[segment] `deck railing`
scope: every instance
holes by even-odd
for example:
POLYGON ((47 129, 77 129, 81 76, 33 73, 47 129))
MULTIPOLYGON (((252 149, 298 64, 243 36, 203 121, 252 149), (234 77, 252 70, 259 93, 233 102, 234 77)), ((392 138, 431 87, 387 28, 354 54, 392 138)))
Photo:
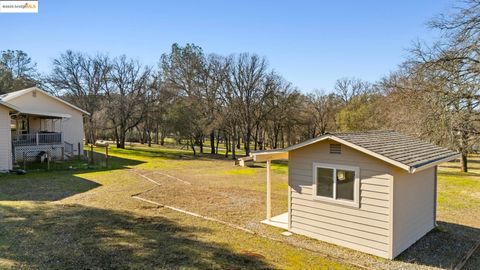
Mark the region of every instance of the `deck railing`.
POLYGON ((12 138, 12 144, 15 146, 41 145, 47 145, 62 144, 62 133, 37 133, 33 134, 21 134, 13 135, 12 138))
POLYGON ((66 142, 64 142, 64 153, 69 156, 73 156, 74 148, 73 144, 66 142))

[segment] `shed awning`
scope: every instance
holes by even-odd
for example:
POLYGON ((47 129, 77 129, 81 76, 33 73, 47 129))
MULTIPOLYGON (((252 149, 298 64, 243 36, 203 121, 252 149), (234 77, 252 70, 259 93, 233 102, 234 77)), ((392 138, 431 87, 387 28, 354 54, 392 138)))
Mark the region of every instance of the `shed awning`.
POLYGON ((277 160, 288 159, 288 151, 285 151, 285 149, 282 149, 278 150, 269 150, 253 152, 251 154, 255 162, 264 162, 268 160, 277 160))

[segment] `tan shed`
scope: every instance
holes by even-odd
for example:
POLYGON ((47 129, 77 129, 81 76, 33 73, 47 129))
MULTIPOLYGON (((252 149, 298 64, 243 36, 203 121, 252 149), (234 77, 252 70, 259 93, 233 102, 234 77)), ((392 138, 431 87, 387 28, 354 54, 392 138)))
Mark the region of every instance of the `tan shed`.
POLYGON ((267 161, 267 218, 263 223, 285 228, 292 232, 386 258, 393 259, 436 226, 436 169, 438 164, 458 158, 458 153, 442 148, 396 132, 388 131, 370 131, 372 132, 327 134, 281 150, 257 152, 251 154, 256 162, 267 161), (288 205, 288 213, 275 217, 271 217, 270 192, 270 161, 279 159, 288 159, 289 172, 288 205))

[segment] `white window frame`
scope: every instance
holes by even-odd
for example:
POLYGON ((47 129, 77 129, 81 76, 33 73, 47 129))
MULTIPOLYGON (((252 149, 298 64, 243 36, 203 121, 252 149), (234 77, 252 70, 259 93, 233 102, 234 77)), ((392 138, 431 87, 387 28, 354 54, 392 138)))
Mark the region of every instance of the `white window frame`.
POLYGON ((360 181, 360 171, 359 167, 350 166, 334 164, 320 163, 315 163, 314 161, 313 166, 313 187, 312 185, 313 190, 312 194, 314 200, 323 201, 338 204, 344 205, 348 206, 359 207, 360 181), (355 171, 354 186, 354 200, 352 201, 340 199, 337 199, 336 193, 337 191, 337 184, 336 173, 338 169, 342 170, 355 171), (317 168, 333 169, 333 176, 332 174, 333 182, 333 197, 328 197, 317 195, 317 168))

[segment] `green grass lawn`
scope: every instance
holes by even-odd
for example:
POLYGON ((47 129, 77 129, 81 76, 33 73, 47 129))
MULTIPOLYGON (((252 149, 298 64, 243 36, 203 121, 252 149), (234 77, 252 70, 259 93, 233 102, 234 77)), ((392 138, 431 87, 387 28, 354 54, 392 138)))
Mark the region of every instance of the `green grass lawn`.
MULTIPOLYGON (((479 234, 480 192, 480 164, 474 156, 470 174, 459 173, 458 164, 450 162, 439 168, 438 184, 438 217, 440 227, 404 253, 398 260, 390 261, 297 235, 286 237, 279 234, 282 230, 259 224, 265 215, 265 174, 264 163, 251 168, 234 167, 232 160, 215 155, 205 154, 193 158, 191 150, 157 146, 150 148, 135 143, 125 149, 110 148, 111 157, 107 169, 101 156, 102 148, 97 148, 96 165, 90 165, 80 160, 52 165, 52 170, 47 172, 40 165, 24 176, 0 176, 0 268, 27 269, 127 268, 190 269, 347 269, 356 268, 349 263, 364 265, 374 269, 429 269, 448 266, 479 234), (153 201, 240 225, 268 238, 250 234, 218 223, 187 215, 133 199, 134 194, 153 201), (142 174, 158 184, 146 180, 137 174, 142 174), (442 258, 435 257, 435 253, 441 254, 442 258)), ((272 198, 274 215, 287 211, 287 186, 288 165, 284 162, 272 164, 272 198)), ((480 269, 480 251, 467 264, 466 269, 480 269)))
POLYGON ((90 166, 84 162, 72 162, 56 165, 56 171, 35 170, 25 175, 0 176, 0 268, 25 269, 82 269, 89 268, 104 269, 108 268, 165 269, 305 269, 309 268, 340 269, 351 269, 352 267, 314 253, 298 249, 288 244, 270 240, 213 222, 154 206, 132 199, 132 195, 151 189, 156 186, 134 174, 129 170, 152 171, 160 168, 170 171, 201 168, 212 172, 220 161, 225 170, 220 173, 224 177, 247 177, 253 174, 232 166, 232 162, 209 156, 193 158, 190 152, 165 148, 150 149, 138 147, 134 149, 112 149, 108 170, 99 166, 90 166))

